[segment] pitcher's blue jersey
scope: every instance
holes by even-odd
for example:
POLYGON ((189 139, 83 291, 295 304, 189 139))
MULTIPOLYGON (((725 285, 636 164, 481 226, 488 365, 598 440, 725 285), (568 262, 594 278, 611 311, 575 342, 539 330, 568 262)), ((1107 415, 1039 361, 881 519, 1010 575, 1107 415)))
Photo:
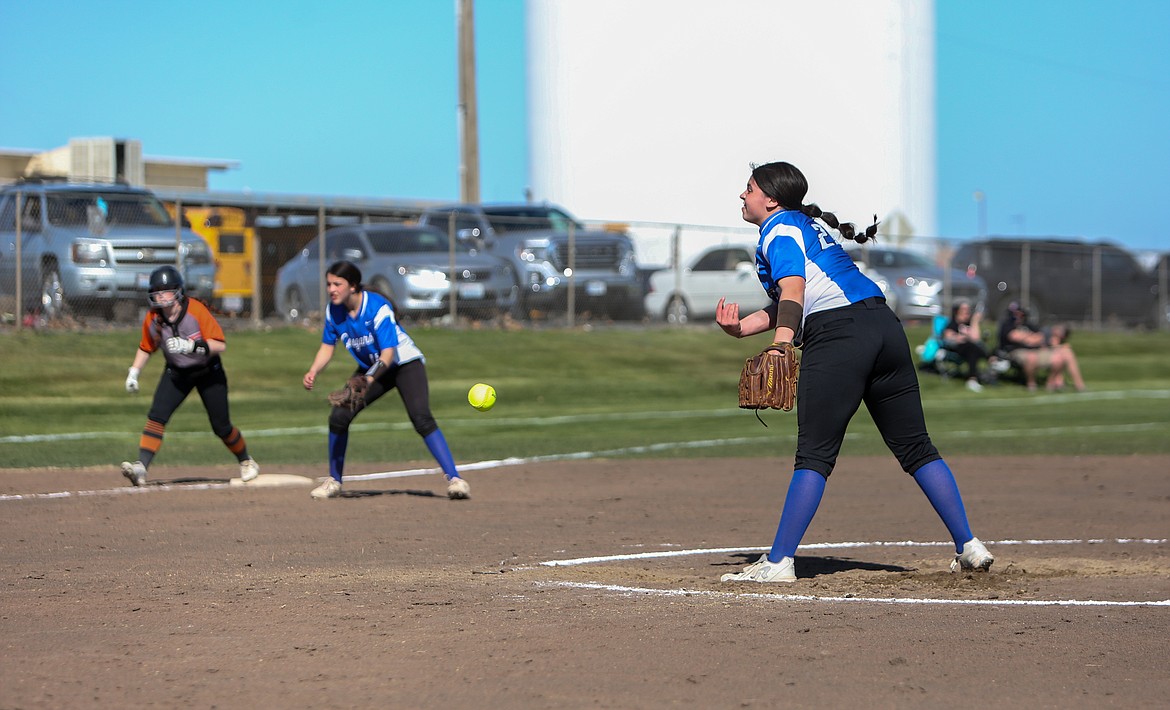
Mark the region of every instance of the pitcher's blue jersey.
POLYGON ((794 210, 784 210, 772 214, 760 227, 760 239, 756 254, 758 277, 769 297, 778 302, 780 294, 776 285, 780 279, 791 276, 802 276, 805 280, 804 315, 841 307, 883 294, 875 283, 863 274, 843 248, 833 237, 825 223, 794 210))
POLYGON ((378 358, 381 351, 389 347, 396 348, 392 365, 398 365, 417 359, 426 360, 411 338, 397 322, 392 306, 387 299, 376 293, 362 290, 362 300, 356 316, 351 319, 345 306, 331 304, 327 307, 322 342, 328 345, 335 345, 339 339, 361 367, 371 367, 378 358))

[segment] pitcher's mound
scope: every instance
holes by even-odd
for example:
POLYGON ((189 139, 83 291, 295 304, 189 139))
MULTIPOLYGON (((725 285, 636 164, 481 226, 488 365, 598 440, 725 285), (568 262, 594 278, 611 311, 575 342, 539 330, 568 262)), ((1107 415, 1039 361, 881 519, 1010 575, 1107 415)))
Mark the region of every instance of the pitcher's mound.
POLYGON ((262 487, 305 486, 309 486, 313 484, 314 480, 304 476, 289 474, 260 474, 254 479, 246 484, 238 477, 231 479, 230 485, 235 486, 262 487))

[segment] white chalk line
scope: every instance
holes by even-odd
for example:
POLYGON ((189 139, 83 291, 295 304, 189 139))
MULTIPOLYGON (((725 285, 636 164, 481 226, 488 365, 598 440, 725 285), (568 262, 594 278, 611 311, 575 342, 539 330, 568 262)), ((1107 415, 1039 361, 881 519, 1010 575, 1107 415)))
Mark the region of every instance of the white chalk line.
POLYGON ((1060 600, 1018 600, 984 599, 968 600, 940 598, 894 598, 804 595, 734 592, 686 589, 659 589, 608 584, 560 581, 534 583, 539 587, 559 587, 616 592, 628 596, 638 595, 676 597, 748 598, 773 601, 929 605, 988 606, 1086 606, 1101 607, 1170 606, 1170 600, 1144 601, 1060 600))
MULTIPOLYGON (((765 552, 771 547, 732 547, 730 548, 701 548, 686 550, 674 550, 619 554, 546 561, 538 563, 542 566, 572 566, 607 562, 711 554, 724 554, 738 552, 765 552)), ((1113 539, 1097 538, 1095 539, 1036 539, 988 541, 984 544, 999 546, 1101 544, 1164 544, 1168 542, 1167 538, 1156 539, 1146 538, 1119 538, 1113 539)), ((852 542, 800 544, 799 551, 885 547, 930 547, 953 546, 954 542, 890 541, 858 541, 852 542)))
MULTIPOLYGON (((738 438, 697 441, 673 442, 591 451, 574 452, 523 457, 514 457, 463 464, 457 466, 460 472, 557 461, 580 460, 637 454, 652 453, 680 449, 693 449, 717 446, 750 444, 765 441, 774 441, 776 437, 736 437, 738 438)), ((392 471, 344 476, 346 480, 368 480, 440 473, 440 468, 426 468, 401 471, 392 471)))
MULTIPOLYGON (((630 596, 634 595, 680 597, 748 598, 778 601, 901 604, 918 605, 1017 606, 1170 606, 1170 599, 1149 601, 1058 600, 1013 600, 991 599, 966 600, 943 598, 889 598, 846 596, 803 595, 768 593, 728 592, 679 588, 671 589, 659 589, 587 582, 553 581, 534 582, 538 587, 559 587, 608 591, 630 596)), ((734 547, 730 548, 705 548, 634 553, 544 561, 541 566, 559 567, 607 562, 711 554, 768 551, 769 547, 734 547)), ((1097 538, 1093 539, 1049 539, 999 540, 986 543, 996 547, 1020 545, 1129 544, 1166 544, 1167 538, 1121 538, 1111 539, 1097 538)), ((876 547, 953 547, 953 542, 887 541, 862 541, 854 542, 801 544, 800 551, 876 547)))
POLYGON ((261 477, 248 484, 244 484, 239 478, 234 478, 227 482, 221 481, 165 483, 150 483, 146 486, 139 487, 124 485, 116 488, 79 491, 65 491, 48 493, 8 494, 0 495, 0 502, 44 499, 55 500, 77 497, 136 495, 158 492, 209 490, 275 488, 312 483, 309 477, 281 474, 261 474, 261 477), (282 477, 287 480, 278 480, 282 477))
MULTIPOLYGON (((795 433, 789 434, 679 441, 592 451, 584 451, 523 457, 512 457, 459 464, 458 469, 463 472, 549 462, 579 460, 658 453, 694 449, 774 443, 778 440, 795 440, 795 433)), ((979 430, 948 432, 948 436, 1034 436, 1038 433, 1104 433, 1165 428, 1165 423, 1152 422, 1140 424, 1093 425, 1079 427, 1052 427, 1040 429, 979 430)), ((365 481, 431 475, 443 473, 440 467, 421 468, 345 475, 345 481, 365 481)), ((72 495, 119 495, 128 491, 124 486, 116 489, 96 491, 0 495, 0 501, 68 497, 72 495)), ((878 435, 874 433, 846 433, 847 441, 878 435)), ((153 486, 158 490, 184 489, 197 490, 194 485, 173 486, 153 486)), ((205 489, 215 489, 219 486, 210 485, 205 489)))
POLYGON ((117 488, 76 491, 66 491, 46 493, 8 494, 0 495, 0 502, 35 500, 52 500, 87 497, 102 496, 137 495, 159 492, 234 489, 241 488, 227 483, 215 482, 217 483, 152 484, 140 487, 128 486, 122 486, 117 488))
MULTIPOLYGON (((599 413, 535 417, 478 416, 474 418, 451 420, 461 425, 488 426, 543 426, 611 421, 711 418, 745 416, 741 408, 687 411, 656 411, 599 413)), ((1066 404, 1084 401, 1170 398, 1170 390, 1123 390, 1078 393, 1037 395, 1027 398, 981 398, 977 400, 959 400, 929 401, 928 408, 1010 407, 1017 408, 1030 405, 1058 403, 1066 404)), ((994 435, 1007 436, 1025 436, 1037 433, 1108 432, 1138 428, 1143 430, 1162 426, 1167 422, 1139 422, 1131 424, 1118 424, 1105 427, 1054 427, 1043 429, 1029 428, 991 431, 987 430, 949 432, 954 436, 994 435)), ((84 440, 126 437, 126 431, 95 431, 0 436, 0 444, 13 444, 84 440)), ((327 425, 258 429, 246 431, 247 437, 281 437, 328 433, 327 425)), ((350 431, 405 431, 413 428, 409 422, 369 422, 353 424, 350 431)), ((168 432, 168 436, 213 438, 214 434, 204 431, 168 432)))
MULTIPOLYGON (((758 442, 768 438, 742 438, 702 442, 686 442, 630 447, 600 451, 589 451, 526 457, 514 457, 459 464, 458 471, 465 472, 555 461, 591 459, 601 457, 646 453, 674 448, 681 449, 758 442)), ((58 499, 89 496, 109 496, 151 492, 163 492, 177 490, 217 490, 237 487, 224 483, 208 483, 204 484, 154 484, 140 488, 125 486, 110 489, 83 491, 67 491, 50 493, 0 494, 0 502, 43 499, 58 499)), ((378 480, 442 474, 442 469, 438 467, 421 468, 360 474, 348 474, 343 477, 345 482, 378 480)))

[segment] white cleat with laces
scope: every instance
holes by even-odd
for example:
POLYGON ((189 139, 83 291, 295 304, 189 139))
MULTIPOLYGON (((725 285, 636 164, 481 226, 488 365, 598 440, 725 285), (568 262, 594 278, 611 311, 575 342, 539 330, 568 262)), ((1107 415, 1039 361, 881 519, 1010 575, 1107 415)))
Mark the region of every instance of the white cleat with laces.
POLYGON ((254 459, 249 458, 240 462, 240 478, 242 482, 247 483, 257 478, 260 471, 258 464, 254 459))
POLYGON ((789 583, 796 581, 793 557, 784 557, 777 563, 769 562, 766 553, 757 561, 748 565, 740 573, 728 573, 721 576, 720 581, 727 582, 789 583))
POLYGON ((320 485, 311 492, 311 497, 315 499, 324 499, 337 497, 341 495, 342 486, 340 482, 331 477, 328 478, 320 485))
POLYGON ((470 487, 468 483, 460 477, 452 477, 448 479, 447 492, 449 499, 455 500, 460 499, 468 499, 470 496, 470 487))
POLYGON ((981 570, 987 572, 994 561, 994 557, 978 538, 973 538, 964 544, 962 552, 955 557, 950 566, 951 574, 960 568, 965 571, 981 570))
POLYGON ((134 486, 138 487, 146 485, 147 474, 147 470, 144 464, 139 460, 134 462, 122 462, 121 467, 121 472, 134 486))

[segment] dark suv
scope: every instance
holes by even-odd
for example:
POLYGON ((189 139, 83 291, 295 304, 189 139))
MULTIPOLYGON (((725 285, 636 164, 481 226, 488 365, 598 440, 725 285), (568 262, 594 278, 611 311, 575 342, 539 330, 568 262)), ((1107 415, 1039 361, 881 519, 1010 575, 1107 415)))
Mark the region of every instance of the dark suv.
POLYGON ((1032 319, 1041 322, 1065 321, 1145 326, 1158 326, 1165 316, 1159 312, 1157 279, 1128 252, 1112 244, 1047 239, 1027 240, 994 238, 963 244, 951 259, 954 267, 982 277, 988 285, 988 305, 995 317, 1001 317, 1011 301, 1018 300, 1028 308, 1032 319))
POLYGON ((157 266, 181 264, 188 294, 210 299, 214 287, 215 267, 207 242, 186 227, 177 227, 161 201, 150 191, 119 184, 85 184, 48 180, 30 180, 0 187, 0 296, 16 295, 18 250, 20 255, 21 307, 51 321, 68 309, 81 313, 95 312, 112 318, 119 304, 131 305, 135 311, 145 306, 149 275, 157 266))
POLYGON ((461 204, 430 209, 421 216, 419 223, 447 231, 453 227, 458 238, 482 244, 486 252, 507 260, 512 266, 521 287, 516 312, 527 315, 531 310, 560 310, 566 307, 569 283, 575 283, 576 308, 603 310, 614 319, 641 319, 644 314, 642 279, 636 264, 634 246, 629 236, 623 233, 587 228, 562 209, 549 204, 521 203, 517 204, 461 204), (570 255, 570 232, 574 253, 570 255))

